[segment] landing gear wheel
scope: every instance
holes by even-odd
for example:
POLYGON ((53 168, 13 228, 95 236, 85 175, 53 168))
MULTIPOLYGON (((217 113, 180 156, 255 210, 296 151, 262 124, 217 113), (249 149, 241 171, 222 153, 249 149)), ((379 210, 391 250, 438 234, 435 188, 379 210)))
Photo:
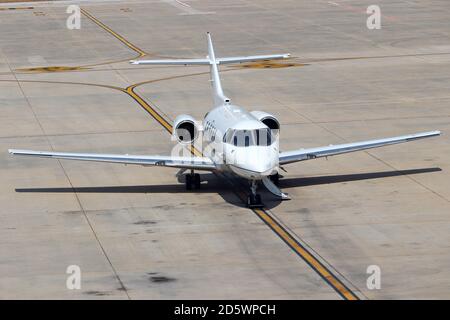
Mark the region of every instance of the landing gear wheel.
POLYGON ((200 174, 188 174, 185 176, 185 180, 186 190, 199 189, 201 185, 201 183, 200 174))
POLYGON ((250 194, 247 199, 247 206, 250 208, 259 208, 263 207, 262 201, 261 200, 261 196, 258 194, 250 194))
POLYGON ((201 185, 201 183, 200 174, 195 174, 194 177, 194 184, 196 189, 200 189, 201 185))
POLYGON ((193 178, 192 175, 189 174, 185 176, 185 182, 186 190, 191 190, 193 185, 193 180, 192 182, 193 178))
POLYGON ((256 193, 257 187, 258 182, 254 180, 252 181, 251 182, 251 192, 249 196, 248 195, 247 204, 248 208, 262 208, 263 206, 260 195, 256 193))
POLYGON ((253 195, 249 195, 247 198, 247 207, 249 207, 249 209, 252 205, 254 201, 254 197, 253 195))

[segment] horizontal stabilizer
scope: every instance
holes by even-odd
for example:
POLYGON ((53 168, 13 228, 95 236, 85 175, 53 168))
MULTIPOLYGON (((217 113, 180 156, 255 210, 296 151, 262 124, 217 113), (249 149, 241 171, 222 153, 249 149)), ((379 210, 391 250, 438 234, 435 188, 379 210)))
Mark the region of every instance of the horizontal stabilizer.
MULTIPOLYGON (((208 57, 204 59, 172 59, 150 60, 131 60, 130 63, 136 65, 209 65, 213 63, 208 57)), ((218 58, 214 59, 216 64, 227 64, 248 62, 266 60, 282 59, 289 58, 291 54, 274 54, 272 55, 266 55, 244 56, 228 57, 218 58)))
POLYGON ((180 59, 168 60, 164 59, 166 60, 131 60, 130 63, 136 65, 209 65, 211 60, 207 59, 180 59))
POLYGON ((239 63, 256 61, 267 60, 281 59, 285 59, 290 57, 290 54, 274 54, 272 55, 266 55, 244 56, 228 57, 220 58, 216 58, 219 64, 224 64, 239 63))

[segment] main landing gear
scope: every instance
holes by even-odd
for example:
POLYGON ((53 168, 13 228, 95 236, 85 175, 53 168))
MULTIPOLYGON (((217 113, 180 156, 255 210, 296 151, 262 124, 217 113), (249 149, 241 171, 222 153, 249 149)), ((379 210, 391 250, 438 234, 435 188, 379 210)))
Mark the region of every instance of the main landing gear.
POLYGON ((186 175, 185 178, 185 185, 187 190, 198 189, 200 189, 201 183, 200 174, 196 173, 195 174, 193 170, 191 170, 191 173, 186 175))
POLYGON ((251 183, 251 192, 247 199, 247 206, 250 208, 259 208, 263 207, 263 206, 260 195, 256 193, 257 185, 257 181, 253 180, 251 183))

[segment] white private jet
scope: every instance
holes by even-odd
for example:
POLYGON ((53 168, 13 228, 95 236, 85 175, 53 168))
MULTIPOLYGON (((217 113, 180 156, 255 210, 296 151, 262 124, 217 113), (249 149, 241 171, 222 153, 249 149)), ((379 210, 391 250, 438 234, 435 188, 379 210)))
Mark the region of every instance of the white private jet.
POLYGON ((281 166, 295 162, 313 159, 411 141, 440 135, 439 131, 426 132, 381 139, 280 152, 278 142, 280 124, 276 117, 268 113, 260 111, 249 112, 239 106, 232 104, 229 98, 224 95, 219 76, 218 66, 222 64, 230 64, 263 60, 288 58, 289 54, 230 57, 219 58, 215 56, 210 34, 208 32, 207 36, 208 50, 208 57, 200 59, 155 60, 137 60, 129 62, 138 65, 209 65, 213 92, 214 106, 205 116, 202 124, 197 123, 190 115, 181 115, 176 118, 173 125, 173 136, 181 144, 190 146, 199 140, 207 144, 207 148, 201 148, 202 156, 166 156, 70 153, 43 151, 20 150, 10 149, 9 153, 16 155, 61 159, 105 162, 149 166, 161 166, 177 168, 181 168, 181 173, 188 169, 191 173, 186 175, 186 189, 200 188, 200 175, 194 170, 229 172, 249 180, 251 192, 247 203, 249 207, 262 207, 261 197, 256 192, 258 183, 262 182, 269 191, 282 199, 289 199, 277 186, 281 166))

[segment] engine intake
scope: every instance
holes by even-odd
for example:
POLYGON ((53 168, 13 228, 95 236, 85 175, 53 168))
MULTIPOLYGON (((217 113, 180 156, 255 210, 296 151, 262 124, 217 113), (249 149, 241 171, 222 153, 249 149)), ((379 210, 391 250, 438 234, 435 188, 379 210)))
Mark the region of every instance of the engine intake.
POLYGON ((180 115, 175 118, 173 129, 173 135, 176 140, 180 143, 187 144, 191 143, 197 139, 198 135, 198 128, 195 120, 192 116, 186 115, 180 115))
POLYGON ((276 130, 277 133, 279 129, 280 131, 280 124, 277 118, 274 116, 266 112, 260 111, 252 111, 251 114, 260 121, 262 122, 273 131, 276 130))

